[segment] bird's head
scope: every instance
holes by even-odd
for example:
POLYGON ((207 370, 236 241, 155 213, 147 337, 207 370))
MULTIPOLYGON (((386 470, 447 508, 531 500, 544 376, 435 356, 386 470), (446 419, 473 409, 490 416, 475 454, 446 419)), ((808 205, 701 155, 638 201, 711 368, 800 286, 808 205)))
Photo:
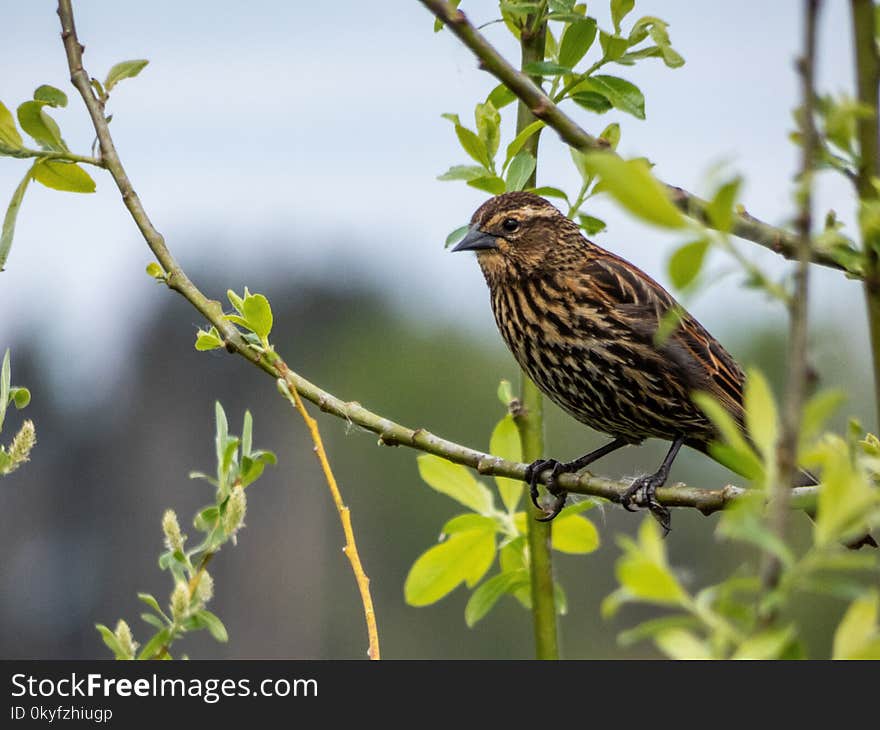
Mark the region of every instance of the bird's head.
POLYGON ((582 242, 577 226, 546 200, 531 192, 510 192, 491 198, 478 208, 472 217, 467 235, 451 250, 456 251, 475 251, 480 265, 490 284, 513 273, 528 274, 548 264, 572 239, 571 232, 582 242))

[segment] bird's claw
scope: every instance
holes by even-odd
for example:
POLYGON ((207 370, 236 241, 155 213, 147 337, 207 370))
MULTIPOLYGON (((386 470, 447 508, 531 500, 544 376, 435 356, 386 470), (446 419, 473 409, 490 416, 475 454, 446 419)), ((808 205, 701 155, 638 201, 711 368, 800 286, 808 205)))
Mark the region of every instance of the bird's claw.
POLYGON ((661 504, 656 497, 656 489, 665 482, 665 475, 654 474, 636 479, 620 497, 620 504, 628 511, 635 512, 646 506, 664 530, 664 537, 671 531, 671 514, 668 508, 661 504))
POLYGON ((567 497, 567 491, 559 487, 557 482, 558 476, 566 471, 566 465, 554 459, 541 459, 533 462, 528 466, 524 476, 529 485, 529 492, 531 500, 535 507, 545 514, 535 519, 542 522, 550 522, 557 516, 564 507, 567 497), (554 500, 549 509, 543 506, 539 500, 538 482, 542 473, 549 469, 550 473, 547 481, 546 488, 550 494, 554 496, 554 500))

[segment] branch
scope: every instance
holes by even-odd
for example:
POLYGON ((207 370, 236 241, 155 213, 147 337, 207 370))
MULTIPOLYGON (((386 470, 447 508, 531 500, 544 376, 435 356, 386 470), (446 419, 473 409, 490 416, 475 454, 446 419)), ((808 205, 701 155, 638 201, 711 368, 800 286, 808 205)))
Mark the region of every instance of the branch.
MULTIPOLYGON (((444 0, 420 0, 438 19, 447 24, 452 31, 479 59, 479 67, 493 75, 529 107, 533 115, 555 130, 566 144, 583 152, 600 150, 612 153, 604 141, 592 136, 567 115, 526 75, 520 72, 504 59, 467 19, 463 13, 444 0)), ((731 234, 751 241, 771 250, 787 259, 794 260, 798 258, 798 236, 790 231, 770 225, 742 211, 734 213, 731 234)), ((707 213, 708 202, 679 187, 665 184, 673 203, 687 215, 708 227, 714 227, 707 213)), ((830 254, 816 250, 811 250, 811 261, 834 269, 850 271, 830 254)))
MULTIPOLYGON (((123 199, 142 235, 168 274, 166 284, 186 299, 219 331, 229 352, 238 354, 266 372, 275 380, 282 376, 289 388, 324 411, 378 435, 380 444, 391 446, 403 445, 470 467, 484 475, 503 476, 523 481, 528 464, 511 462, 439 437, 422 428, 412 429, 368 410, 356 402, 346 402, 320 388, 292 370, 278 357, 274 364, 262 353, 247 345, 240 332, 225 317, 220 303, 209 299, 190 281, 175 262, 160 233, 154 228, 134 191, 115 150, 99 100, 95 97, 82 64, 82 48, 76 35, 70 0, 59 0, 59 13, 63 30, 62 35, 74 85, 81 93, 98 135, 106 168, 119 188, 123 199)), ((707 515, 722 509, 731 501, 741 496, 746 490, 730 485, 718 490, 705 490, 679 484, 658 488, 657 497, 663 506, 694 508, 707 515)), ((562 474, 557 481, 558 485, 569 492, 599 497, 618 502, 631 483, 587 475, 562 474)), ((814 486, 792 490, 791 499, 793 506, 803 507, 814 504, 818 491, 814 486)))
MULTIPOLYGON (((880 160, 878 156, 878 115, 880 111, 880 64, 875 39, 875 8, 872 0, 851 0, 858 100, 871 110, 872 114, 857 117, 857 134, 859 146, 859 164, 857 174, 857 187, 861 205, 871 202, 876 205, 878 196, 873 183, 880 172, 880 160)), ((880 418, 880 241, 876 232, 870 232, 863 229, 862 233, 865 262, 864 287, 871 342, 875 388, 876 417, 880 418)))
MULTIPOLYGON (((790 326, 788 353, 788 375, 782 421, 782 430, 777 449, 778 474, 772 486, 773 502, 770 517, 770 525, 780 541, 784 542, 788 508, 788 493, 798 468, 797 461, 798 443, 807 376, 807 340, 809 280, 809 261, 811 249, 813 177, 818 138, 815 126, 815 96, 816 32, 820 0, 805 0, 804 21, 804 51, 796 65, 801 78, 802 112, 802 147, 797 199, 799 203, 796 225, 798 236, 798 262, 794 275, 794 292, 789 304, 790 326)), ((779 584, 781 564, 778 556, 768 551, 765 557, 763 583, 766 590, 771 590, 779 584)))
POLYGON ((102 160, 93 157, 83 156, 67 152, 62 152, 43 150, 35 150, 27 148, 14 148, 8 147, 0 143, 0 156, 6 156, 21 159, 35 158, 49 160, 59 160, 76 163, 82 163, 104 168, 105 166, 102 160))
POLYGON ((314 450, 320 464, 339 515, 346 541, 343 551, 350 561, 361 597, 368 631, 369 644, 368 657, 373 660, 380 660, 380 655, 378 633, 374 609, 369 587, 370 581, 361 564, 352 526, 350 510, 344 503, 327 457, 316 421, 308 413, 298 392, 294 389, 290 389, 284 379, 280 378, 278 382, 282 393, 301 415, 311 435, 314 445, 314 450))
MULTIPOLYGON (((532 618, 536 658, 550 660, 559 658, 559 646, 551 545, 552 535, 552 523, 530 518, 527 522, 527 540, 529 549, 530 587, 532 602, 532 618)), ((525 372, 521 372, 521 408, 515 419, 522 448, 522 458, 529 463, 544 457, 544 438, 543 395, 525 372)), ((521 66, 544 59, 546 40, 546 23, 540 18, 545 7, 541 7, 536 15, 528 15, 520 36, 521 66)), ((527 105, 520 101, 517 110, 517 135, 536 120, 527 105)), ((540 135, 540 130, 526 140, 523 148, 537 160, 540 135)), ((526 504, 526 512, 535 518, 540 516, 539 510, 533 505, 526 504)), ((536 184, 537 166, 525 185, 532 187, 536 184)), ((534 80, 540 85, 540 77, 534 80)))

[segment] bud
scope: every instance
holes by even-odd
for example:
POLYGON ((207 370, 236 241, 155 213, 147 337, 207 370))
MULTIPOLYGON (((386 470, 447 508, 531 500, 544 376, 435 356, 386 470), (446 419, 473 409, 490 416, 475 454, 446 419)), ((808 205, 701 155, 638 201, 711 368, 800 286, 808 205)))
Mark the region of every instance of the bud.
POLYGON ((36 442, 35 428, 32 420, 25 420, 20 429, 14 438, 9 448, 8 455, 8 460, 0 473, 8 474, 14 471, 25 462, 29 461, 29 455, 36 442))
POLYGON ((188 587, 186 583, 182 581, 177 583, 171 595, 170 602, 172 617, 176 623, 180 623, 188 616, 190 608, 190 596, 188 587))
POLYGON ((173 510, 169 509, 164 513, 162 520, 162 527, 165 537, 165 545, 171 552, 183 551, 184 542, 186 538, 182 535, 176 514, 173 510))
POLYGON ((244 490, 240 485, 236 485, 232 490, 228 499, 223 519, 224 530, 228 536, 234 536, 237 531, 243 524, 247 506, 244 490))
POLYGON ((213 596, 214 586, 214 582, 212 577, 205 569, 202 573, 199 579, 197 590, 197 598, 200 605, 202 606, 210 601, 213 596))
POLYGON ((134 640, 129 626, 124 620, 120 619, 116 625, 115 636, 126 659, 134 659, 136 650, 138 645, 134 640))

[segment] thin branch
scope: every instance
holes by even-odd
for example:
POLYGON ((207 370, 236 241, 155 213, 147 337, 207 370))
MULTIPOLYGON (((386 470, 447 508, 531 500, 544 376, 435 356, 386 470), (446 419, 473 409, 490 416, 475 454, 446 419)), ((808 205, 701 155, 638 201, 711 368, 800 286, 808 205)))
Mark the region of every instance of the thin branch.
POLYGON ((351 563, 364 609, 369 641, 368 657, 373 660, 380 660, 379 640, 375 614, 369 586, 370 580, 363 569, 357 548, 351 520, 350 509, 345 505, 327 457, 317 423, 308 413, 298 392, 294 389, 289 388, 284 378, 278 378, 279 389, 301 415, 311 435, 314 445, 314 450, 324 474, 341 522, 346 541, 343 551, 351 563))
MULTIPOLYGON (((802 137, 801 164, 798 182, 798 213, 795 221, 799 240, 798 261, 794 276, 794 293, 789 303, 790 325, 788 353, 788 377, 782 417, 782 430, 777 451, 778 477, 772 487, 773 497, 770 518, 771 527, 780 540, 784 542, 788 508, 788 493, 797 471, 798 444, 802 409, 806 389, 807 373, 808 304, 809 288, 809 262, 812 245, 812 194, 814 167, 818 140, 815 124, 815 95, 816 31, 820 0, 805 0, 804 19, 804 52, 797 65, 801 81, 802 111, 802 137)), ((780 578, 781 564, 777 555, 767 552, 762 579, 766 590, 775 588, 780 578)))
MULTIPOLYGON (((880 158, 878 154, 878 135, 880 131, 880 62, 875 39, 876 27, 874 3, 870 0, 851 0, 851 7, 858 101, 870 109, 872 114, 857 117, 857 136, 859 145, 859 164, 857 172, 857 187, 860 200, 863 204, 870 202, 876 205, 878 196, 874 181, 880 173, 880 158)), ((880 238, 876 231, 862 230, 865 265, 864 288, 870 335, 874 377, 876 415, 880 420, 880 238)))
MULTIPOLYGON (((76 36, 70 0, 58 0, 63 30, 62 34, 75 87, 79 90, 90 113, 102 147, 102 156, 109 172, 119 187, 124 201, 142 235, 169 275, 166 280, 168 286, 185 298, 219 331, 229 352, 238 354, 270 375, 274 380, 283 377, 289 388, 326 412, 378 435, 380 444, 391 446, 401 445, 440 456, 452 462, 467 466, 485 475, 503 476, 524 481, 527 464, 508 461, 437 436, 422 428, 410 428, 370 411, 356 402, 347 402, 320 388, 289 368, 279 357, 274 365, 264 354, 249 346, 238 331, 224 316, 221 303, 206 297, 186 276, 173 259, 160 233, 152 226, 117 156, 107 124, 82 67, 82 48, 76 36)), ((658 488, 656 497, 664 506, 696 509, 707 515, 720 510, 744 493, 743 489, 729 485, 717 490, 707 490, 679 484, 658 488)), ((568 492, 600 497, 617 503, 631 483, 596 477, 590 474, 562 474, 556 482, 568 492)), ((793 506, 804 507, 814 504, 818 491, 814 486, 792 490, 793 506)))
MULTIPOLYGON (((553 527, 551 523, 529 518, 526 522, 529 551, 530 585, 532 604, 532 619, 536 658, 546 660, 559 659, 558 628, 551 545, 553 527)), ((521 406, 515 420, 522 446, 522 456, 525 461, 532 462, 544 457, 543 395, 525 372, 521 372, 521 406)), ((521 64, 523 69, 530 63, 544 60, 547 25, 542 19, 546 4, 542 4, 535 15, 527 16, 520 36, 521 64)), ((517 134, 534 122, 535 118, 528 106, 521 101, 518 105, 516 129, 517 134)), ((523 148, 537 160, 541 129, 526 140, 523 148)), ((539 510, 533 505, 527 504, 526 511, 533 518, 540 517, 539 510)), ((535 187, 537 172, 536 166, 525 185, 535 187)), ((540 77, 533 80, 540 85, 540 77)))
MULTIPOLYGON (((493 75, 529 107, 532 113, 556 131, 564 142, 574 148, 584 152, 599 150, 611 152, 606 142, 589 134, 555 104, 527 75, 520 72, 504 59, 492 45, 471 24, 463 13, 444 0, 419 0, 459 38, 479 58, 479 67, 493 75)), ((761 221, 743 211, 736 211, 733 218, 732 234, 758 244, 775 252, 787 259, 794 260, 798 258, 799 240, 796 234, 761 221)), ((666 184, 667 189, 673 202, 687 215, 709 227, 714 227, 707 213, 708 202, 682 188, 666 184)), ((840 270, 849 270, 828 253, 814 249, 811 253, 811 262, 840 270)))
POLYGON ((69 162, 87 164, 103 168, 105 167, 103 161, 97 158, 87 156, 83 156, 68 152, 62 152, 43 150, 37 150, 26 148, 14 148, 8 147, 0 143, 0 156, 4 156, 21 159, 35 158, 49 160, 59 160, 69 162))

